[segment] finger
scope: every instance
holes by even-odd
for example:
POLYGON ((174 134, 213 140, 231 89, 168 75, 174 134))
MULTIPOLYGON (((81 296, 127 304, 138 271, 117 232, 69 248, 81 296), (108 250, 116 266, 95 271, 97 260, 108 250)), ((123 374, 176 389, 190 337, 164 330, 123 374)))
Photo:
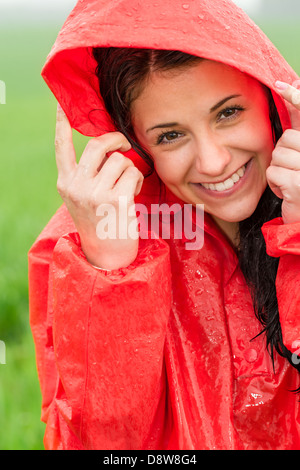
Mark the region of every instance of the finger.
POLYGON ((95 137, 89 141, 82 155, 78 164, 78 171, 89 177, 95 177, 106 161, 108 157, 107 153, 113 152, 119 150, 125 152, 130 150, 131 146, 127 139, 126 139, 124 135, 118 132, 110 132, 99 137, 95 137))
MULTIPOLYGON (((282 135, 278 141, 276 147, 279 147, 291 149, 300 152, 300 133, 298 130, 292 129, 287 129, 282 135)), ((299 158, 300 160, 300 155, 299 158)))
POLYGON ((118 152, 113 152, 109 158, 108 158, 99 172, 95 179, 98 185, 99 183, 103 189, 109 190, 113 188, 117 181, 121 176, 126 169, 132 166, 133 168, 133 162, 122 154, 118 152))
POLYGON ((300 90, 289 84, 285 82, 277 81, 275 84, 276 89, 285 100, 289 102, 293 106, 290 113, 291 117, 291 121, 293 129, 300 130, 300 113, 299 115, 300 107, 300 90))
POLYGON ((300 169, 300 155, 298 151, 283 147, 276 147, 273 152, 272 155, 271 165, 272 165, 284 168, 291 170, 299 171, 300 169))
POLYGON ((141 172, 134 166, 129 166, 123 173, 119 179, 115 186, 115 190, 117 191, 119 195, 128 195, 129 201, 133 199, 133 197, 139 194, 142 187, 143 182, 144 178, 141 172))
POLYGON ((58 103, 57 110, 56 123, 55 144, 56 162, 59 176, 62 176, 70 174, 76 166, 76 157, 73 142, 72 129, 67 117, 59 104, 58 103))
POLYGON ((279 198, 283 199, 285 192, 288 191, 292 187, 292 183, 295 172, 293 170, 271 165, 273 166, 269 166, 266 172, 267 180, 269 185, 272 190, 279 198))

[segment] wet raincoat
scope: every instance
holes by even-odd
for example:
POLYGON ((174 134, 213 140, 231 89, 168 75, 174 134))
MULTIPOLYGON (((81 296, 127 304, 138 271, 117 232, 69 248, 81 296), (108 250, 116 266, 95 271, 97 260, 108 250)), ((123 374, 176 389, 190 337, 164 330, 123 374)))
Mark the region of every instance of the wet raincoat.
MULTIPOLYGON (((262 328, 255 317, 249 291, 239 267, 235 250, 206 214, 204 245, 200 250, 185 250, 185 240, 141 239, 138 257, 128 268, 109 272, 97 270, 88 263, 81 249, 79 237, 66 208, 62 206, 35 242, 29 254, 30 321, 36 347, 38 370, 42 393, 42 420, 46 422, 45 448, 53 449, 299 449, 299 398, 289 391, 300 387, 298 372, 284 359, 276 355, 274 370, 262 335, 256 337, 262 328)), ((100 99, 91 46, 115 46, 175 49, 223 62, 255 77, 271 89, 276 79, 293 83, 298 77, 265 36, 239 8, 226 0, 110 0, 80 0, 65 23, 43 69, 43 77, 65 111, 73 127, 85 135, 95 136, 114 129, 100 99)), ((300 224, 284 225, 280 217, 263 226, 268 254, 280 258, 277 280, 277 292, 284 343, 292 351, 300 337, 299 305, 300 247, 300 224)), ((158 184, 156 174, 146 179, 139 200, 146 204, 157 202, 158 184)), ((290 126, 289 109, 273 90, 274 97, 284 130, 290 126)), ((140 158, 132 150, 128 154, 143 172, 146 168, 140 158)), ((167 191, 166 201, 173 201, 167 191)))

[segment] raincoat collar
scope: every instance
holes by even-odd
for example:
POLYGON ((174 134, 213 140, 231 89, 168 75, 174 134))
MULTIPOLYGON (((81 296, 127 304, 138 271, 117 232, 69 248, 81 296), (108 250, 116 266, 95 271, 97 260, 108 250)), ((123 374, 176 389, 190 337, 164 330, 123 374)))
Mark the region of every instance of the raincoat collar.
MULTIPOLYGON (((150 177, 144 193, 136 198, 137 208, 146 214, 152 213, 157 210, 162 212, 165 205, 168 216, 174 213, 181 212, 181 217, 190 217, 194 233, 197 229, 199 240, 203 233, 203 243, 207 236, 211 237, 214 241, 215 246, 219 246, 222 251, 223 256, 226 261, 224 264, 224 281, 226 285, 230 280, 239 263, 236 250, 226 236, 217 226, 210 214, 204 212, 204 206, 196 208, 199 212, 203 211, 203 218, 196 214, 196 209, 191 204, 187 211, 185 210, 183 201, 178 198, 166 187, 160 183, 155 172, 150 177), (154 188, 159 188, 159 192, 154 193, 154 188)), ((180 243, 184 245, 191 242, 191 239, 187 237, 184 228, 179 236, 180 243)))

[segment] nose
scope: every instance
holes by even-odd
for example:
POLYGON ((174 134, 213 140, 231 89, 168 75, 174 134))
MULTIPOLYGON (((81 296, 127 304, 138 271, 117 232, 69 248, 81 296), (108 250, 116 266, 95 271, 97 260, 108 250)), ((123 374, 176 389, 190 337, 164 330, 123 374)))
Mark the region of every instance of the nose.
POLYGON ((225 171, 231 160, 231 154, 229 149, 223 141, 218 137, 207 131, 203 137, 203 135, 196 138, 195 149, 195 165, 197 172, 207 176, 216 177, 222 175, 225 171))

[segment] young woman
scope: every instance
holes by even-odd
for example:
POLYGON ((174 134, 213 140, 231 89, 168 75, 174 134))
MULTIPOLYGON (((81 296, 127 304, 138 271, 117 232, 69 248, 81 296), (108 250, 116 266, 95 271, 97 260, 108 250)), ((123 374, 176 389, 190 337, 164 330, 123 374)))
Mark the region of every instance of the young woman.
POLYGON ((43 397, 42 418, 46 423, 45 447, 51 449, 299 449, 299 400, 295 392, 300 386, 298 373, 300 340, 299 304, 300 202, 299 177, 300 163, 300 134, 298 77, 262 33, 231 1, 181 3, 128 0, 108 7, 104 0, 80 1, 61 31, 42 74, 60 103, 57 114, 56 149, 58 172, 58 189, 65 203, 41 234, 29 253, 31 324, 36 346, 38 368, 43 397), (205 233, 202 245, 188 250, 185 230, 174 235, 176 216, 170 218, 171 236, 158 238, 141 226, 137 237, 139 219, 135 203, 142 205, 151 219, 152 208, 173 206, 205 233), (72 127, 92 137, 77 164, 72 141, 72 127), (199 206, 205 208, 204 220, 196 218, 199 206), (105 226, 113 231, 107 239, 100 229, 105 226), (193 208, 189 216, 183 210, 186 205, 193 208))

